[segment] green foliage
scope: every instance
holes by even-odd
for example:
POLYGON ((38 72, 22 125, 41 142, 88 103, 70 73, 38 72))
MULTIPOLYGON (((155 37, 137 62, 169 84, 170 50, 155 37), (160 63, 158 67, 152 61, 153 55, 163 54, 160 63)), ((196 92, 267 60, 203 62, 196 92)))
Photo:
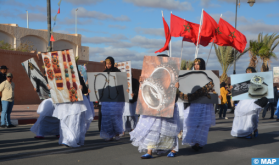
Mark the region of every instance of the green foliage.
POLYGON ((15 49, 13 48, 11 44, 7 43, 2 40, 1 42, 0 40, 0 49, 7 50, 19 51, 24 52, 31 52, 33 49, 33 45, 29 42, 23 42, 15 49))
MULTIPOLYGON (((268 65, 270 62, 270 61, 272 58, 277 59, 277 57, 275 53, 273 52, 275 48, 279 45, 279 35, 278 35, 275 33, 274 33, 270 35, 266 34, 267 35, 263 35, 263 33, 259 33, 257 42, 256 40, 250 40, 250 52, 252 56, 250 57, 258 57, 263 61, 261 71, 268 71, 268 65)), ((254 60, 250 60, 250 63, 252 61, 254 60)), ((249 67, 250 65, 249 63, 249 67)))
POLYGON ((179 69, 184 70, 189 70, 187 69, 191 70, 192 70, 192 69, 194 65, 194 61, 188 60, 181 60, 181 68, 179 69))
POLYGON ((247 51, 248 53, 249 48, 246 48, 243 52, 243 53, 238 52, 238 51, 233 48, 229 46, 216 46, 214 43, 215 52, 219 62, 222 68, 223 73, 220 80, 221 82, 226 81, 227 81, 227 72, 232 65, 233 65, 234 61, 234 55, 236 52, 236 61, 240 59, 247 51))

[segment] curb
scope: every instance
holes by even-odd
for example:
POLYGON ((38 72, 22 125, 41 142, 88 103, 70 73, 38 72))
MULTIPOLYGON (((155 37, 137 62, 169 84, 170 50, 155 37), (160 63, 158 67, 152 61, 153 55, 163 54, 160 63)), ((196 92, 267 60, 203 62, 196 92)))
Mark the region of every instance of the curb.
MULTIPOLYGON (((38 120, 36 119, 11 119, 11 123, 14 125, 20 125, 33 124, 38 120)), ((98 116, 96 116, 95 115, 94 120, 98 120, 98 116)))

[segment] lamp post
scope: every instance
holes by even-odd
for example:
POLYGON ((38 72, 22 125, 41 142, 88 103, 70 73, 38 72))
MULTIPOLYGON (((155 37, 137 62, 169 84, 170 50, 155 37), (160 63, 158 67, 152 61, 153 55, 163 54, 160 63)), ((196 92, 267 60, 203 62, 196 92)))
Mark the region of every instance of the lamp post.
POLYGON ((75 34, 77 34, 77 15, 78 7, 75 11, 75 34))
POLYGON ((48 32, 48 43, 47 41, 48 45, 47 48, 48 52, 52 51, 52 45, 50 40, 51 34, 51 0, 47 0, 47 18, 48 32))
MULTIPOLYGON (((240 0, 236 0, 236 8, 235 23, 235 30, 237 27, 237 7, 240 2, 240 0)), ((234 67, 233 74, 236 74, 236 51, 235 49, 234 58, 234 67)), ((254 5, 255 1, 256 0, 248 0, 247 4, 248 2, 251 7, 254 5)))

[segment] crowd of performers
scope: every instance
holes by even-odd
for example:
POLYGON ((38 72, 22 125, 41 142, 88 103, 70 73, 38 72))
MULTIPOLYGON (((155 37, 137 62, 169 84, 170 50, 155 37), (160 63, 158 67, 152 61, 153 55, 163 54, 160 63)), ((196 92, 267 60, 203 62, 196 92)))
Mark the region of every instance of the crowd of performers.
MULTIPOLYGON (((129 132, 132 145, 138 147, 138 151, 145 153, 141 158, 146 159, 153 158, 151 154, 156 154, 167 153, 167 157, 175 157, 179 149, 179 139, 183 140, 181 144, 191 146, 192 150, 199 151, 207 144, 207 140, 210 127, 215 125, 215 112, 213 104, 190 103, 186 104, 177 101, 179 93, 177 95, 172 118, 157 117, 142 115, 139 116, 135 114, 139 87, 139 83, 143 82, 144 78, 140 76, 140 80, 132 79, 132 99, 129 103, 121 102, 102 102, 99 114, 99 125, 100 137, 107 141, 120 140, 120 138, 125 132, 129 132)), ((78 147, 84 144, 85 135, 94 117, 94 108, 89 99, 88 93, 90 93, 79 72, 79 78, 83 95, 83 101, 71 103, 65 103, 53 104, 51 98, 44 100, 40 105, 37 112, 41 115, 30 130, 36 134, 35 138, 39 139, 49 135, 57 136, 59 139, 59 144, 69 147, 78 147)), ((235 137, 241 137, 251 139, 258 136, 258 122, 259 114, 263 107, 268 103, 267 98, 264 97, 258 100, 241 100, 235 109, 235 115, 232 126, 231 135, 235 137)), ((104 72, 121 72, 115 66, 115 61, 111 56, 105 59, 105 68, 104 72)), ((194 60, 194 70, 206 70, 205 62, 201 57, 194 60)), ((249 67, 246 71, 247 74, 256 72, 254 68, 249 67)), ((187 85, 176 83, 175 86, 177 88, 181 85, 187 85)), ((167 55, 157 55, 167 57, 167 55)))

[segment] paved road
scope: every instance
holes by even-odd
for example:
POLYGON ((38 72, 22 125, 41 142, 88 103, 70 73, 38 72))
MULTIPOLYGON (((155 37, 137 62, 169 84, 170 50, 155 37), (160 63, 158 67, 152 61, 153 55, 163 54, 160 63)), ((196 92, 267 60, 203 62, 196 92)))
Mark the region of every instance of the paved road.
POLYGON ((115 142, 104 142, 99 136, 96 120, 92 123, 86 137, 85 146, 78 148, 68 148, 58 145, 58 139, 51 137, 41 140, 37 140, 33 138, 34 134, 29 131, 31 125, 20 126, 10 129, 0 129, 0 164, 7 165, 19 164, 22 165, 40 164, 44 165, 55 164, 66 165, 77 164, 88 164, 101 165, 106 164, 121 165, 156 164, 160 165, 183 164, 197 165, 201 164, 218 165, 231 164, 244 165, 251 164, 251 158, 258 157, 275 157, 279 158, 279 123, 274 120, 264 119, 260 119, 259 128, 259 137, 251 140, 238 138, 233 138, 230 134, 231 127, 233 118, 233 114, 228 114, 229 120, 216 120, 216 125, 209 130, 208 143, 201 152, 196 152, 187 146, 180 146, 179 155, 175 158, 167 158, 166 155, 161 156, 157 156, 153 159, 145 160, 140 160, 141 153, 138 152, 137 148, 131 145, 129 139, 129 135, 127 135, 119 141, 115 142))

